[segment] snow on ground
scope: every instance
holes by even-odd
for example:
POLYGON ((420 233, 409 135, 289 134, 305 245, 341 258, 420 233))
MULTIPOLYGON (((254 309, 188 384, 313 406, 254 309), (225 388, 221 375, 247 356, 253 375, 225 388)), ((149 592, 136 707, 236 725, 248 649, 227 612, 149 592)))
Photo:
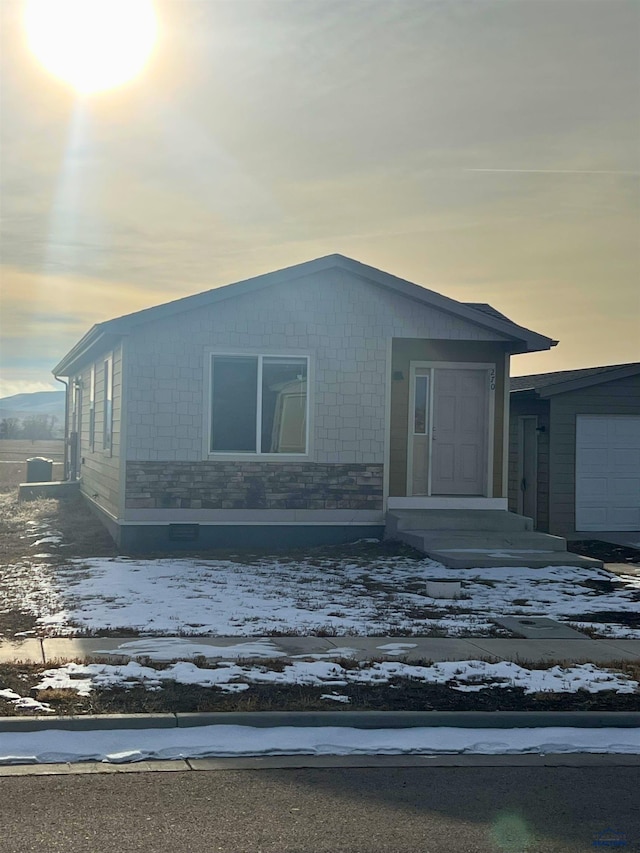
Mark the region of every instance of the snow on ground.
POLYGON ((54 713, 53 709, 46 703, 43 703, 29 697, 24 697, 10 689, 0 689, 0 698, 7 700, 16 707, 23 710, 33 711, 38 713, 42 712, 47 713, 54 713))
POLYGON ((187 728, 137 730, 81 731, 48 730, 44 731, 0 733, 0 764, 19 764, 97 761, 121 764, 152 759, 176 759, 236 756, 294 755, 320 755, 479 754, 488 755, 511 754, 597 753, 640 754, 640 730, 628 728, 577 728, 561 727, 518 729, 470 729, 443 727, 368 730, 345 727, 281 727, 265 728, 217 725, 187 728))
MULTIPOLYGON (((246 563, 241 560, 92 558, 53 565, 36 561, 7 567, 3 573, 4 609, 28 609, 39 617, 40 624, 52 635, 67 635, 83 631, 130 629, 154 635, 264 636, 269 634, 382 635, 395 634, 486 635, 495 630, 490 618, 499 615, 528 615, 570 620, 589 611, 637 611, 640 594, 640 577, 617 578, 625 587, 604 593, 584 585, 585 580, 611 580, 608 572, 574 567, 463 569, 447 569, 430 559, 417 560, 401 557, 380 557, 365 561, 346 558, 290 561, 270 557, 246 563), (432 599, 425 594, 427 580, 462 580, 464 597, 457 600, 432 599)), ((640 636, 638 629, 617 627, 617 636, 640 636)))
MULTIPOLYGON (((448 569, 430 559, 414 560, 404 557, 330 558, 293 561, 279 558, 215 560, 193 558, 142 560, 123 558, 71 559, 60 564, 46 550, 2 568, 0 579, 0 613, 18 610, 34 613, 44 633, 65 636, 84 632, 130 630, 153 635, 263 636, 272 634, 393 635, 485 636, 497 632, 491 617, 499 615, 545 616, 584 625, 602 636, 640 638, 640 629, 581 621, 574 617, 597 611, 637 611, 640 598, 640 577, 572 567, 467 569, 448 569), (456 600, 434 599, 426 595, 427 580, 463 581, 463 598, 456 600), (624 588, 602 593, 583 584, 594 579, 619 581, 624 588)), ((59 533, 44 520, 30 521, 24 537, 35 547, 61 547, 59 533)))
MULTIPOLYGON (((224 691, 235 691, 257 684, 342 687, 352 684, 386 684, 397 677, 433 684, 444 684, 461 691, 476 691, 497 687, 520 687, 528 694, 543 692, 567 693, 585 690, 594 693, 607 690, 623 693, 638 692, 640 684, 627 676, 589 664, 543 669, 528 669, 511 662, 488 663, 476 660, 437 663, 429 666, 419 666, 393 661, 362 663, 356 668, 346 668, 335 662, 323 661, 295 661, 275 671, 265 666, 236 664, 226 660, 213 668, 199 667, 190 662, 180 661, 160 670, 131 661, 120 665, 71 663, 44 671, 36 689, 71 689, 86 697, 93 689, 128 688, 141 685, 150 690, 158 690, 167 682, 218 688, 224 691)), ((329 697, 341 701, 349 700, 334 693, 329 697)))

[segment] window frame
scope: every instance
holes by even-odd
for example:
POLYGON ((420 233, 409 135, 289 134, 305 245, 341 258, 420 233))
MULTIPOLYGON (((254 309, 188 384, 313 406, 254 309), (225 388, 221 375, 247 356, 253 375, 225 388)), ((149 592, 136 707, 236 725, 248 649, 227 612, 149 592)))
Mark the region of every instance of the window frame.
POLYGON ((271 461, 298 461, 310 458, 311 454, 312 370, 312 360, 308 351, 302 352, 273 353, 262 351, 207 350, 205 362, 205 408, 204 457, 211 459, 224 459, 230 461, 236 461, 261 459, 271 461), (305 437, 305 451, 301 453, 282 453, 262 452, 261 447, 262 413, 262 383, 264 359, 287 359, 306 362, 306 380, 307 384, 305 416, 306 420, 305 437), (213 365, 215 357, 232 358, 257 358, 256 421, 256 451, 216 451, 212 449, 213 411, 213 365))
POLYGON ((111 354, 103 360, 103 431, 102 446, 103 452, 107 455, 111 457, 113 450, 113 355, 111 354))
POLYGON ((95 363, 91 365, 89 381, 89 448, 90 452, 95 452, 95 399, 96 377, 96 368, 95 363))

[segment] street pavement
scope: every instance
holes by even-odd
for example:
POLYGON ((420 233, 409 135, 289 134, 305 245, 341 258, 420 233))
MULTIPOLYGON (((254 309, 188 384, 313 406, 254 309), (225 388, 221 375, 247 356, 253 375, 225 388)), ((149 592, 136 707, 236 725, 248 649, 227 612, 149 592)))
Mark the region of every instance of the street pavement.
POLYGON ((363 853, 582 853, 614 846, 627 851, 640 851, 640 766, 535 767, 404 767, 232 770, 0 778, 0 853, 123 853, 363 853))

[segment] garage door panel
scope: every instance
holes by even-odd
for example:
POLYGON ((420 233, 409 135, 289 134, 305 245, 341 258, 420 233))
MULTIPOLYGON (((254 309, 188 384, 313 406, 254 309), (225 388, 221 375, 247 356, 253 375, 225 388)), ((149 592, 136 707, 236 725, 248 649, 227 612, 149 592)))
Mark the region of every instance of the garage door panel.
POLYGON ((618 501, 623 498, 627 498, 634 499, 640 497, 640 478, 614 478, 611 483, 610 493, 612 497, 618 501))
POLYGON ((631 508, 625 505, 615 508, 614 509, 613 516, 617 519, 620 525, 620 529, 627 531, 635 531, 640 530, 640 508, 631 508))
POLYGON ((637 423, 638 418, 631 416, 620 416, 613 424, 611 431, 615 439, 629 442, 628 447, 636 447, 638 442, 637 423))
POLYGON ((586 476, 583 475, 577 484, 576 489, 576 497, 586 502, 594 502, 598 503, 606 492, 608 487, 608 481, 606 478, 586 476))
POLYGON ((582 452, 581 469, 584 475, 590 474, 595 475, 605 474, 609 471, 611 466, 602 450, 594 449, 587 449, 582 452))
POLYGON ((609 427, 607 423, 596 419, 591 419, 587 421, 582 421, 581 430, 581 436, 584 447, 602 446, 608 437, 609 427))
POLYGON ((640 530, 640 415, 601 416, 579 415, 576 420, 576 472, 575 489, 577 530, 640 530))
POLYGON ((607 516, 605 508, 596 508, 584 507, 582 511, 582 526, 578 529, 585 530, 604 530, 607 516))
POLYGON ((640 469, 640 448, 636 449, 622 450, 617 450, 612 453, 612 462, 615 468, 621 471, 635 470, 640 469))

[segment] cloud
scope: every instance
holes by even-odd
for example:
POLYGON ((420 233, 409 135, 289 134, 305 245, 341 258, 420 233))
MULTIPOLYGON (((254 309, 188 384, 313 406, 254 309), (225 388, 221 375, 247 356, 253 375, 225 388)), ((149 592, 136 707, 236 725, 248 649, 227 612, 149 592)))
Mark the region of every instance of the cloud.
POLYGON ((92 323, 337 250, 465 301, 491 301, 517 321, 563 340, 540 369, 633 359, 633 324, 640 310, 637 300, 638 258, 640 139, 637 120, 637 5, 623 0, 576 4, 573 0, 502 2, 369 2, 365 16, 360 2, 329 0, 262 4, 214 3, 157 2, 162 25, 156 56, 140 80, 78 106, 69 90, 45 74, 26 49, 20 23, 21 2, 0 3, 2 235, 3 373, 37 383, 92 323), (598 328, 596 356, 591 333, 598 328))

